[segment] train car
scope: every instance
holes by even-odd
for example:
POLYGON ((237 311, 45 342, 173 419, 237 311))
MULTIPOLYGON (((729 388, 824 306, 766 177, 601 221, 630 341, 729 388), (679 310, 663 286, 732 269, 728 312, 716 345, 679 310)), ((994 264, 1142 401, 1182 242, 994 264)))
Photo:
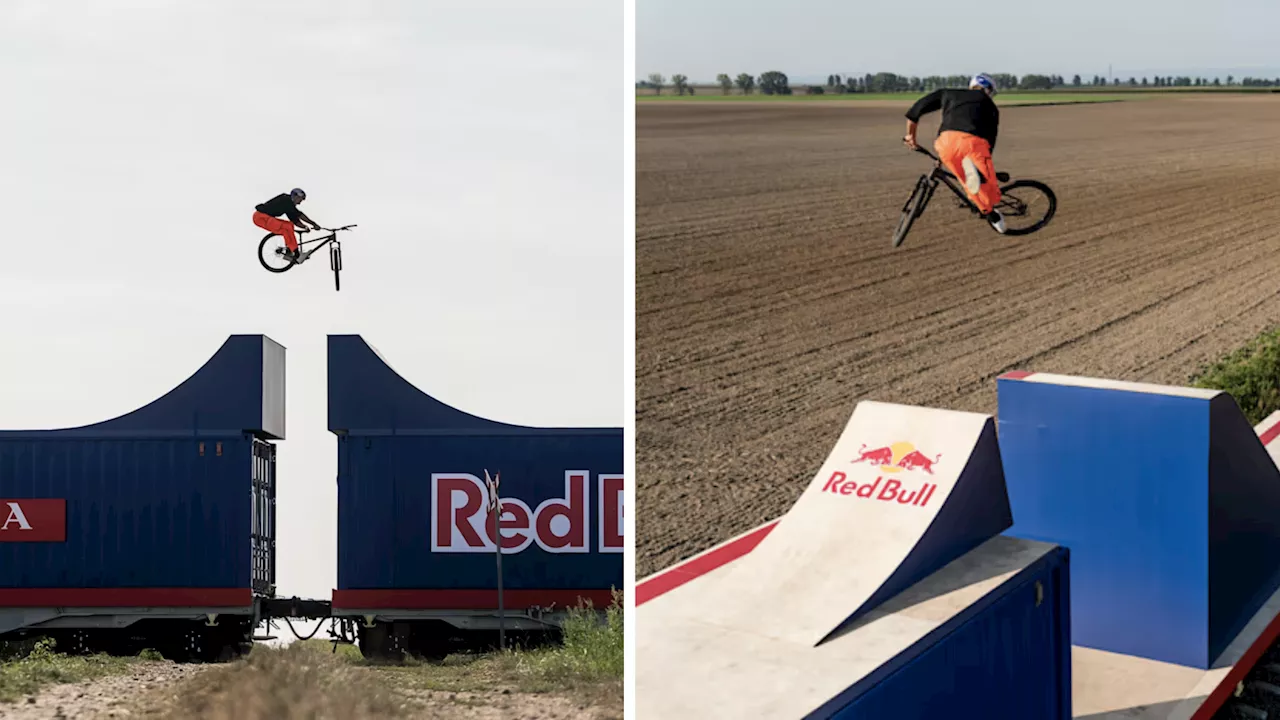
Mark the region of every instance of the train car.
POLYGON ((285 438, 285 348, 264 335, 234 335, 192 376, 161 398, 121 417, 78 428, 0 432, 0 640, 42 635, 54 637, 59 650, 133 652, 149 646, 177 659, 216 659, 244 652, 260 619, 263 601, 275 594, 275 442, 285 438))
POLYGON ((338 442, 338 585, 332 596, 333 617, 358 619, 360 648, 366 656, 442 656, 459 641, 492 636, 493 630, 552 635, 570 607, 589 607, 599 613, 611 604, 623 581, 623 437, 621 428, 542 428, 511 425, 471 415, 432 398, 399 376, 360 335, 335 335, 328 338, 328 423, 338 442), (501 500, 501 577, 488 478, 498 477, 497 495, 501 500))

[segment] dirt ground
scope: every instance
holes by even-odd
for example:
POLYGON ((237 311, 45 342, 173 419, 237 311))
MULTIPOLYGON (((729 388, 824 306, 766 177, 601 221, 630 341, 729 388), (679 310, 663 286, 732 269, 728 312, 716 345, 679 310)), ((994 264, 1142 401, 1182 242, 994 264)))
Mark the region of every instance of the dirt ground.
POLYGON ((247 663, 197 665, 166 662, 137 662, 124 673, 83 682, 52 685, 14 703, 0 703, 0 720, 118 720, 123 718, 237 720, 291 720, 295 718, 361 720, 368 718, 427 718, 481 720, 517 717, 550 720, 622 720, 621 682, 571 688, 529 687, 489 670, 470 671, 466 667, 447 670, 428 667, 382 668, 355 666, 327 653, 314 650, 306 653, 268 655, 247 663))
MULTIPOLYGON (((810 105, 642 104, 637 107, 637 573, 640 578, 779 515, 791 505, 820 465, 858 401, 868 399, 995 413, 997 374, 1019 369, 1176 384, 1280 317, 1280 96, 1163 98, 1102 105, 1005 108, 995 156, 996 169, 1049 183, 1059 196, 1058 214, 1049 228, 1023 239, 998 236, 939 192, 900 249, 890 245, 896 217, 928 159, 903 149, 901 108, 810 105)), ((920 136, 932 140, 937 116, 921 125, 920 136)))
POLYGON ((122 674, 108 676, 85 682, 57 684, 43 688, 37 693, 12 704, 0 704, 0 720, 76 720, 84 718, 126 718, 135 716, 136 710, 131 708, 137 699, 150 693, 166 693, 186 680, 217 666, 210 665, 184 664, 157 662, 138 662, 122 674))

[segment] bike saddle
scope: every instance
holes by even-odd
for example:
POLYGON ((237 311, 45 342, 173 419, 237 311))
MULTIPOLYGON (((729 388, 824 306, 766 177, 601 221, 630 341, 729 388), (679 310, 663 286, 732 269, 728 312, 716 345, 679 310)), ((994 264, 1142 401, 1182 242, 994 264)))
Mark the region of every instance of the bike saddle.
POLYGON ((996 174, 997 180, 1000 182, 1008 182, 1010 179, 1010 175, 1006 172, 998 171, 996 174))

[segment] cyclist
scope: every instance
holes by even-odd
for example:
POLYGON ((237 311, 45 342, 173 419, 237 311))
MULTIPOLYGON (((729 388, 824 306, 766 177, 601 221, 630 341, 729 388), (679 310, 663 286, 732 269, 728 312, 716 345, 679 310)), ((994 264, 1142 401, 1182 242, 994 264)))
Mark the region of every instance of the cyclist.
POLYGON ((294 188, 287 194, 280 194, 267 201, 256 206, 253 221, 255 225, 270 232, 279 234, 284 238, 287 250, 284 256, 295 263, 299 256, 299 246, 294 230, 294 224, 300 225, 309 224, 315 231, 322 228, 300 211, 297 206, 306 199, 306 194, 301 188, 294 188), (289 218, 289 222, 279 219, 283 214, 289 218))
POLYGON ((907 129, 903 142, 913 150, 919 147, 916 139, 917 125, 922 115, 939 110, 943 112, 935 147, 942 164, 963 183, 966 193, 997 232, 1004 233, 1006 228, 1003 217, 994 207, 1001 197, 992 160, 999 123, 999 111, 992 98, 997 92, 996 83, 985 73, 972 77, 968 89, 939 89, 919 99, 906 113, 907 129))

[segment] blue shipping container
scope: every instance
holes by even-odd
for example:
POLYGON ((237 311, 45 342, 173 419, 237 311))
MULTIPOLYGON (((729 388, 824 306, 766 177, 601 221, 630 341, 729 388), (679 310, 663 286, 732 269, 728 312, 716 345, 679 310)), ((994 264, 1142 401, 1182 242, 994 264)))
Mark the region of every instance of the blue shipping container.
POLYGON ((130 440, 0 441, 0 498, 52 498, 66 500, 66 542, 0 542, 0 588, 208 587, 217 588, 249 588, 251 580, 251 529, 254 438, 248 437, 218 441, 178 440, 130 440))
POLYGON ((79 429, 0 432, 0 604, 4 607, 222 606, 251 604, 253 593, 270 594, 274 591, 274 488, 275 448, 267 439, 284 437, 284 348, 263 336, 232 336, 202 368, 170 393, 131 414, 79 429))
POLYGON ((604 591, 590 597, 607 598, 610 588, 622 588, 622 527, 623 440, 621 428, 530 428, 495 422, 464 413, 426 395, 395 373, 360 336, 329 336, 329 425, 338 437, 338 583, 334 607, 492 607, 497 581, 485 472, 499 474, 504 516, 503 584, 509 607, 539 605, 550 597, 567 603, 577 590, 604 591))
POLYGON ((1068 549, 1059 546, 866 678, 822 706, 808 717, 844 720, 948 718, 983 720, 1067 720, 1071 719, 1070 593, 1068 549))

